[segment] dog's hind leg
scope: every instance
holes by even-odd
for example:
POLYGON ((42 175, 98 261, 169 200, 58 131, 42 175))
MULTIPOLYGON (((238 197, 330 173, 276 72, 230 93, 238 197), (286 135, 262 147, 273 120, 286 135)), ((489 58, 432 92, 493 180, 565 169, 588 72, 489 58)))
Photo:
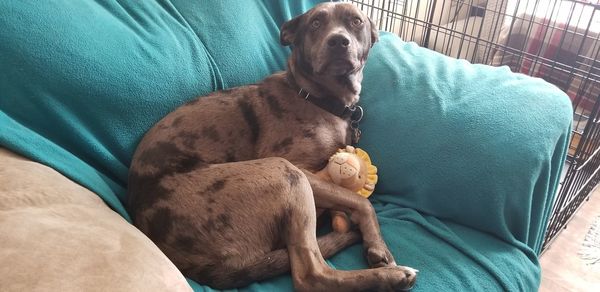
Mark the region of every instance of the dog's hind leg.
MULTIPOLYGON (((316 209, 311 184, 305 174, 299 169, 290 163, 282 159, 269 159, 262 162, 268 165, 267 169, 279 169, 280 171, 272 172, 271 183, 275 181, 286 186, 280 192, 269 201, 269 207, 279 210, 280 225, 279 236, 287 251, 294 287, 300 291, 395 291, 409 289, 413 286, 416 278, 416 272, 409 268, 392 265, 378 268, 352 271, 342 271, 334 270, 326 264, 324 257, 330 255, 341 247, 333 245, 331 241, 336 240, 336 235, 330 235, 327 240, 321 240, 321 252, 316 234, 316 209)), ((257 280, 267 278, 287 269, 284 251, 259 253, 243 260, 236 258, 224 262, 220 264, 223 274, 212 273, 212 284, 221 283, 239 287, 257 280), (280 271, 271 266, 274 271, 270 272, 267 264, 277 264, 280 271)), ((262 203, 264 198, 260 199, 255 197, 258 206, 268 207, 262 203)))
POLYGON ((286 227, 284 235, 291 265, 292 276, 295 288, 300 291, 391 291, 406 290, 412 288, 416 279, 416 272, 410 268, 392 265, 378 268, 352 271, 341 271, 330 268, 325 262, 324 258, 319 249, 315 231, 316 227, 316 211, 314 197, 307 177, 303 175, 299 181, 296 193, 291 196, 292 200, 288 206, 285 218, 286 227))
MULTIPOLYGON (((290 271, 290 263, 288 251, 286 248, 272 251, 248 261, 236 263, 228 263, 222 266, 218 266, 214 267, 215 271, 212 284, 214 288, 227 289, 237 287, 243 287, 255 282, 275 277, 290 271)), ((325 235, 318 238, 318 242, 319 248, 324 258, 329 258, 343 249, 361 240, 361 236, 357 231, 352 231, 347 233, 341 233, 333 232, 325 235)))
MULTIPOLYGON (((166 198, 155 203, 153 208, 141 214, 139 226, 187 276, 201 283, 220 289, 238 287, 287 271, 284 251, 272 252, 286 247, 294 285, 298 290, 307 291, 327 290, 336 291, 372 290, 387 291, 408 288, 414 281, 414 271, 397 266, 355 271, 335 271, 325 263, 316 235, 316 210, 311 183, 304 173, 285 159, 279 158, 267 158, 258 160, 212 165, 176 176, 166 176, 159 183, 166 190, 172 190, 166 198), (267 267, 275 263, 280 267, 267 267), (176 210, 171 206, 180 206, 176 210)), ((322 240, 323 253, 327 256, 341 247, 322 240)))

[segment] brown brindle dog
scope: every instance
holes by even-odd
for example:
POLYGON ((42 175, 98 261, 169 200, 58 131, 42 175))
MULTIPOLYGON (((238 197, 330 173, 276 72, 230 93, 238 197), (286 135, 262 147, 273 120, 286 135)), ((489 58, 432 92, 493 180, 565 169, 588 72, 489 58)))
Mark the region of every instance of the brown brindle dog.
POLYGON ((362 116, 355 105, 358 101, 362 78, 362 70, 370 48, 378 40, 377 32, 370 20, 351 4, 324 3, 285 23, 281 30, 281 44, 293 46, 287 71, 270 76, 258 84, 220 91, 187 103, 166 116, 146 134, 136 150, 130 170, 129 183, 130 208, 135 225, 152 239, 185 275, 201 283, 220 289, 238 287, 291 271, 295 288, 304 291, 390 291, 411 289, 416 279, 415 270, 397 265, 382 238, 373 208, 366 199, 343 188, 321 180, 313 173, 325 166, 329 157, 339 148, 351 143, 357 132, 351 124, 362 116), (348 212, 360 231, 343 234, 332 233, 316 239, 316 207, 348 212), (349 271, 332 270, 323 260, 362 238, 367 260, 372 269, 349 271))

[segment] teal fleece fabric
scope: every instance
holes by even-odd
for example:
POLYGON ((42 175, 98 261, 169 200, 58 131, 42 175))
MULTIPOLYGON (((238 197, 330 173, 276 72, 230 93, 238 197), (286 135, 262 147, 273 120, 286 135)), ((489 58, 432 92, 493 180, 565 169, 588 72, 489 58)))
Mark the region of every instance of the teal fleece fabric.
POLYGON ((496 68, 454 59, 400 40, 389 34, 383 34, 367 64, 361 101, 367 110, 362 127, 364 134, 359 146, 367 149, 379 170, 380 180, 373 198, 387 241, 392 243, 400 263, 411 265, 422 271, 419 286, 426 291, 504 290, 509 291, 530 291, 538 289, 540 270, 537 258, 568 146, 572 109, 566 94, 542 80, 510 72, 507 67, 496 68), (429 280, 435 277, 443 278, 436 281, 429 280), (456 269, 449 275, 448 269, 456 269))
POLYGON ((124 207, 128 166, 135 147, 147 129, 174 108, 192 98, 223 88, 256 82, 273 72, 284 69, 289 49, 279 45, 279 28, 284 21, 307 10, 319 1, 224 1, 116 1, 112 0, 94 1, 0 1, 0 126, 0 145, 49 165, 97 193, 125 218, 130 219, 124 207))
MULTIPOLYGON (((533 291, 539 286, 540 271, 537 256, 567 147, 572 110, 566 95, 544 81, 509 72, 507 68, 494 68, 455 60, 402 41, 389 34, 382 34, 380 42, 374 47, 366 68, 361 102, 366 111, 360 145, 368 151, 379 169, 380 181, 372 200, 378 213, 383 235, 399 263, 421 270, 415 291, 533 291)), ((143 1, 0 1, 0 145, 48 165, 94 191, 114 209, 128 219, 124 206, 128 165, 139 139, 161 117, 189 99, 215 90, 256 82, 272 72, 283 69, 289 50, 278 45, 279 26, 286 20, 306 10, 319 1, 187 1, 183 0, 143 1)), ((356 245, 331 259, 328 263, 339 269, 366 268, 360 245, 356 245)), ((290 277, 286 275, 241 289, 251 291, 279 291, 292 289, 290 277)), ((197 291, 212 290, 189 281, 197 291)))

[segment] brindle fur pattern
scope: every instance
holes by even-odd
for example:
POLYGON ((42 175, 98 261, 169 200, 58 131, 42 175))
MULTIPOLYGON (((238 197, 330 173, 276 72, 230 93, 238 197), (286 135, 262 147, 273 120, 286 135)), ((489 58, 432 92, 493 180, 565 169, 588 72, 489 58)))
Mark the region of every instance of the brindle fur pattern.
POLYGON ((294 46, 287 71, 271 75, 258 84, 216 92, 183 105, 158 122, 144 137, 135 152, 130 170, 129 185, 130 208, 135 225, 152 239, 185 275, 201 283, 220 289, 239 287, 291 271, 296 289, 306 291, 327 290, 331 291, 404 290, 413 286, 416 276, 414 270, 396 265, 381 236, 374 212, 367 200, 340 187, 323 181, 311 174, 325 166, 330 155, 351 142, 348 121, 333 115, 297 96, 298 85, 321 98, 337 98, 349 105, 357 102, 363 68, 369 49, 377 39, 377 33, 369 19, 351 4, 322 4, 284 24, 281 33, 281 44, 294 46), (347 211, 360 231, 345 234, 333 233, 316 239, 316 207, 347 211), (328 267, 323 259, 362 239, 370 269, 353 271, 337 271, 328 267))

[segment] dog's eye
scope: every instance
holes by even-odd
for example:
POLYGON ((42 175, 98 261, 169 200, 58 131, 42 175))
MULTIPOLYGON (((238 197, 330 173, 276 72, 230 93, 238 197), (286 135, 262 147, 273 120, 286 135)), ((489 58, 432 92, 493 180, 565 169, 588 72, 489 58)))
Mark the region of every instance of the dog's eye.
POLYGON ((318 19, 316 19, 311 22, 311 27, 314 29, 316 29, 320 27, 321 23, 318 19))
POLYGON ((359 26, 363 24, 364 23, 363 20, 357 17, 352 20, 352 25, 355 26, 359 26))

